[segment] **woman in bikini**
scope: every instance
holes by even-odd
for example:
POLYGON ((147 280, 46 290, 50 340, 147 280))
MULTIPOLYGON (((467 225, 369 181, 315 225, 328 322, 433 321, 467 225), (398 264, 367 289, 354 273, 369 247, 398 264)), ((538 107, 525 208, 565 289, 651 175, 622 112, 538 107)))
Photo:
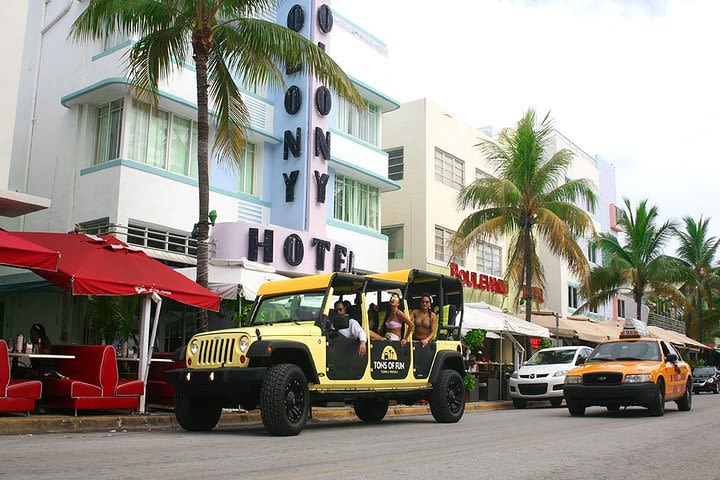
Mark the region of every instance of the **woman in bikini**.
POLYGON ((389 302, 390 310, 387 315, 384 322, 385 330, 385 338, 392 341, 397 341, 401 340, 403 347, 407 342, 407 337, 413 326, 412 322, 406 314, 399 309, 400 299, 399 295, 395 294, 392 294, 389 302), (406 335, 401 339, 403 322, 406 326, 406 335))
POLYGON ((437 324, 437 318, 435 314, 431 309, 432 301, 429 294, 423 294, 421 297, 421 305, 419 310, 412 311, 412 320, 414 327, 413 336, 413 340, 422 342, 423 348, 427 346, 429 342, 433 340, 435 336, 435 332, 437 324))

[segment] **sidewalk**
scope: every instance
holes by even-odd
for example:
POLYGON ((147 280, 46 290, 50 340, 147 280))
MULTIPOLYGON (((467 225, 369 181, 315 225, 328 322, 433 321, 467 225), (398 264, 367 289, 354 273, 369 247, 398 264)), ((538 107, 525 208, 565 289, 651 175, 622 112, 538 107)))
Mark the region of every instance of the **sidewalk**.
MULTIPOLYGON (((112 431, 146 431, 179 429, 174 413, 167 411, 138 415, 97 415, 89 416, 51 415, 9 416, 0 418, 0 436, 54 433, 78 433, 112 431)), ((312 422, 351 420, 357 420, 352 407, 339 407, 337 408, 316 408, 312 410, 312 422)), ((261 422, 259 410, 245 413, 233 412, 223 412, 218 427, 233 427, 261 422)), ((430 415, 429 406, 417 405, 415 406, 392 406, 388 411, 387 417, 430 415)), ((495 402, 479 402, 467 403, 465 409, 466 414, 479 411, 508 409, 513 407, 510 401, 497 401, 495 402)))

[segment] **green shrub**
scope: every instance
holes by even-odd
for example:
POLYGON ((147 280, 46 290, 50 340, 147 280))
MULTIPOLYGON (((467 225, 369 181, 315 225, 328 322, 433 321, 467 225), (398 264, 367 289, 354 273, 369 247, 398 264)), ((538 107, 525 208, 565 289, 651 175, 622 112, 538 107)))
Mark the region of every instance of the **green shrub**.
POLYGON ((466 333, 463 339, 463 342, 472 353, 477 353, 481 348, 484 342, 487 333, 483 330, 477 329, 473 329, 466 333))
POLYGON ((540 349, 542 349, 549 348, 553 346, 551 339, 547 338, 542 338, 540 342, 540 349))
POLYGON ((463 378, 463 382, 465 390, 469 392, 474 390, 476 386, 476 381, 475 377, 471 374, 470 373, 466 373, 465 377, 463 378))

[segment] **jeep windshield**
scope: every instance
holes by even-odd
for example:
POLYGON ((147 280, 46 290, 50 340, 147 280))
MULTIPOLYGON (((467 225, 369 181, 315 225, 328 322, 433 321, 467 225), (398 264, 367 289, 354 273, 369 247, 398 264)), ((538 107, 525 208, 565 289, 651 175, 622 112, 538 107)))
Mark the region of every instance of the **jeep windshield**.
POLYGON ((661 357, 660 350, 656 341, 619 341, 617 342, 611 342, 598 345, 588 359, 589 362, 618 361, 660 361, 661 357))
POLYGON ((319 318, 322 308, 323 301, 325 297, 325 291, 319 291, 315 292, 307 292, 276 296, 263 298, 256 309, 251 325, 266 325, 278 323, 288 323, 310 321, 315 321, 319 318))
POLYGON ((542 351, 538 352, 527 361, 525 365, 529 366, 538 365, 563 364, 570 363, 572 362, 575 354, 575 350, 553 350, 549 351, 542 351))

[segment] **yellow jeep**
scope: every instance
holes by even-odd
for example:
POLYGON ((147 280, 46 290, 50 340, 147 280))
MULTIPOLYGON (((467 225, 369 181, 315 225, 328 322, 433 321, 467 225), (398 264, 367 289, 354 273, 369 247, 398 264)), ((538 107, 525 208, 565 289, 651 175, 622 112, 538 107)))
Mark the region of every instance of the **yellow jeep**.
MULTIPOLYGON (((260 289, 246 325, 238 328, 201 333, 194 336, 187 347, 185 368, 168 372, 167 380, 176 386, 175 410, 178 423, 188 431, 207 431, 215 427, 223 407, 259 408, 265 427, 274 435, 297 435, 303 428, 311 412, 311 406, 323 406, 330 402, 344 402, 353 405, 357 416, 365 422, 379 422, 385 417, 390 400, 407 405, 426 399, 437 422, 450 423, 458 422, 464 412, 463 382, 464 368, 459 338, 462 315, 462 286, 456 278, 415 269, 367 276, 338 273, 312 276, 266 283, 260 289), (418 341, 403 342, 370 337, 368 309, 371 300, 381 311, 394 293, 401 297, 401 308, 407 313, 420 306, 420 296, 429 293, 437 307, 436 338, 425 347, 418 341), (365 348, 359 348, 359 340, 339 335, 338 331, 348 327, 351 318, 359 323, 367 338, 365 348), (333 307, 337 301, 350 301, 350 315, 337 315, 333 307)), ((411 339, 411 332, 403 331, 403 336, 411 339)))

